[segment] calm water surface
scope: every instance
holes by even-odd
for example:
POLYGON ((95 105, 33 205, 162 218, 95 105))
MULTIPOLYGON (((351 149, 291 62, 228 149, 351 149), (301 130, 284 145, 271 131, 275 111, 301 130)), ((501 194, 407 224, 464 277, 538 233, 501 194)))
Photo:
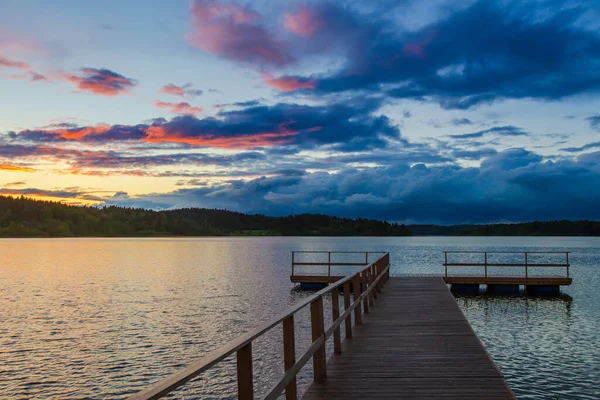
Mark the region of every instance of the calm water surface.
MULTIPOLYGON (((121 398, 170 373, 234 338, 310 293, 295 290, 289 280, 291 250, 378 250, 391 252, 392 275, 441 273, 442 250, 571 251, 573 286, 563 288, 564 295, 558 298, 494 297, 459 297, 457 301, 518 397, 524 399, 600 399, 600 238, 431 238, 257 238, 0 240, 0 398, 121 398)), ((176 398, 231 398, 235 393, 235 376, 232 359, 203 375, 171 397, 176 398)), ((280 329, 276 329, 254 344, 257 392, 262 393, 279 377, 282 369, 280 329)), ((305 312, 296 318, 298 355, 309 345, 308 317, 305 312)), ((309 364, 300 377, 300 384, 306 385, 310 378, 309 364)))

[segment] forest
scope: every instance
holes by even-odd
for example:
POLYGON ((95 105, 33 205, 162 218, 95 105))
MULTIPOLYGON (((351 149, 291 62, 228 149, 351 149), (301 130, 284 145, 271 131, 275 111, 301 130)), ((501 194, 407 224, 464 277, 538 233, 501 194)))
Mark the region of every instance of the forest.
POLYGON ((316 214, 306 214, 277 217, 246 214, 224 210, 194 208, 160 211, 109 206, 101 207, 64 205, 60 203, 34 200, 23 197, 16 198, 0 196, 0 237, 130 237, 153 236, 276 236, 408 236, 412 233, 404 225, 374 220, 341 218, 316 214))

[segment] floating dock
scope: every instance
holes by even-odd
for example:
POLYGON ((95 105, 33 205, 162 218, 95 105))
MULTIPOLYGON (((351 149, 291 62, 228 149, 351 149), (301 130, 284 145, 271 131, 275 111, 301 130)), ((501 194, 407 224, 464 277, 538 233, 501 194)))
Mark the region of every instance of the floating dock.
POLYGON ((446 283, 451 285, 453 290, 464 292, 476 293, 480 292, 480 285, 485 285, 487 293, 508 294, 519 294, 523 286, 523 293, 533 295, 560 295, 560 286, 570 285, 572 281, 570 274, 569 252, 503 252, 471 251, 445 251, 443 265, 445 273, 443 278, 446 283), (548 270, 558 270, 565 273, 560 275, 547 273, 548 270), (454 262, 449 262, 449 258, 455 258, 454 262), (460 274, 456 274, 455 270, 461 270, 460 274), (464 274, 465 270, 470 274, 464 274))

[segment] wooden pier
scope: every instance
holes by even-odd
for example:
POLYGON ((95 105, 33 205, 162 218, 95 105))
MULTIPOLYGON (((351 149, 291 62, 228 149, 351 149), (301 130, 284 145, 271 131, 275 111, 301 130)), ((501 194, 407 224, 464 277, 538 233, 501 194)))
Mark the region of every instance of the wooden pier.
POLYGON ((312 358, 314 382, 306 392, 304 399, 432 398, 461 399, 476 398, 513 399, 514 395, 466 320, 442 278, 390 278, 389 252, 369 263, 366 253, 367 267, 342 278, 280 313, 251 331, 166 378, 130 397, 131 400, 159 399, 231 356, 236 356, 238 399, 254 399, 254 383, 252 345, 254 340, 276 327, 282 331, 284 367, 281 376, 262 399, 276 400, 285 392, 286 400, 298 399, 299 393, 295 377, 312 358), (312 343, 302 355, 296 354, 294 317, 305 307, 310 307, 310 322, 312 343), (327 362, 325 347, 329 338, 333 338, 333 357, 327 362), (324 306, 331 307, 332 321, 327 326, 324 316, 324 306))

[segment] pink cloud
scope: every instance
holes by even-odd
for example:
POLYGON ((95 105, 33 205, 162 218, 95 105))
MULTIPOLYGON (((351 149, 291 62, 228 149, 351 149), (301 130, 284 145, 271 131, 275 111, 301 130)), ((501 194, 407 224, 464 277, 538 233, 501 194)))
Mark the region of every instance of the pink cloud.
POLYGON ((311 7, 304 5, 297 12, 290 14, 284 15, 284 27, 289 31, 300 36, 311 36, 321 28, 323 24, 320 16, 311 7))
POLYGON ((191 84, 189 83, 182 86, 172 84, 168 84, 164 86, 160 89, 160 93, 169 95, 173 95, 182 98, 186 96, 192 97, 202 95, 203 91, 199 89, 193 89, 191 84))
POLYGON ((82 75, 77 75, 65 73, 61 73, 62 78, 75 84, 80 90, 96 94, 108 96, 115 96, 128 93, 130 89, 137 85, 137 82, 133 79, 125 77, 108 69, 82 68, 82 75))
POLYGON ((11 68, 25 70, 31 70, 31 65, 25 62, 14 60, 4 57, 0 56, 0 68, 11 68))
POLYGON ((235 3, 223 3, 212 0, 193 0, 191 4, 191 10, 193 30, 187 37, 192 44, 202 50, 223 58, 244 63, 255 64, 261 66, 282 66, 292 64, 295 60, 285 47, 283 43, 276 39, 270 30, 264 25, 261 15, 247 6, 235 3))
POLYGON ((195 116, 203 112, 202 108, 192 106, 186 102, 175 103, 158 101, 154 101, 153 103, 157 108, 166 109, 176 114, 191 115, 195 116))
POLYGON ((285 92, 290 92, 302 89, 311 89, 315 87, 316 81, 313 79, 298 78, 286 76, 275 78, 269 75, 264 75, 263 80, 265 84, 278 90, 285 92))

